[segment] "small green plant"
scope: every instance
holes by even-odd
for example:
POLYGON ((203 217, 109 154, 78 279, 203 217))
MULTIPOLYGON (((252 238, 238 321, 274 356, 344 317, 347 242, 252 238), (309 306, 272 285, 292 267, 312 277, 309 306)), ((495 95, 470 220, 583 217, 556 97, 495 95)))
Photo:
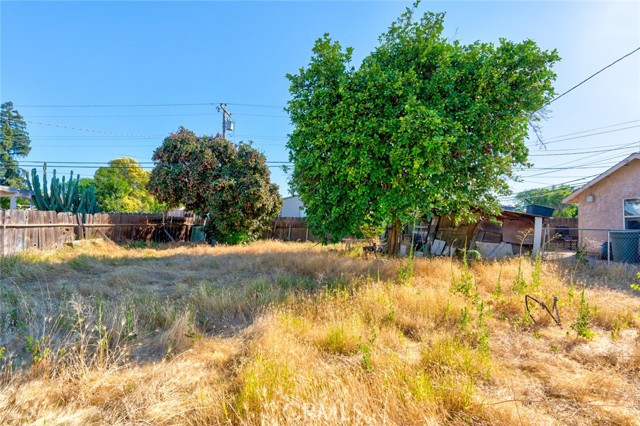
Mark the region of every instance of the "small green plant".
POLYGON ((387 313, 381 318, 381 323, 384 324, 393 324, 395 320, 396 316, 395 311, 395 307, 392 301, 389 301, 389 309, 387 313))
POLYGON ((372 325, 370 334, 371 334, 370 338, 368 339, 367 343, 359 342, 358 347, 359 350, 362 355, 363 359, 363 365, 366 371, 369 372, 373 371, 373 366, 371 361, 372 355, 373 347, 377 338, 377 334, 374 327, 372 325))
POLYGON ((516 315, 514 317, 514 323, 519 326, 526 329, 527 328, 533 324, 533 320, 531 317, 530 313, 526 310, 525 310, 522 316, 516 315))
POLYGON ((567 297, 569 305, 571 302, 572 304, 573 298, 574 300, 576 290, 576 286, 572 283, 568 286, 567 291, 567 297))
POLYGON ((481 254, 479 250, 471 249, 470 250, 466 250, 465 253, 466 257, 471 261, 477 261, 481 259, 482 258, 481 254))
POLYGON ((204 336, 198 331, 196 323, 196 312, 194 308, 190 308, 188 312, 188 330, 185 336, 194 339, 200 339, 204 336))
POLYGON ((553 352, 557 352, 559 350, 559 346, 555 344, 551 344, 550 347, 551 351, 553 352))
POLYGON ((502 265, 500 265, 500 267, 496 284, 492 293, 492 295, 495 299, 499 299, 502 295, 503 294, 503 290, 501 284, 502 265))
POLYGON ((135 331, 135 323, 133 309, 130 305, 125 308, 124 317, 123 334, 127 340, 132 340, 136 338, 137 334, 135 331))
POLYGON ((534 265, 534 269, 532 275, 531 290, 535 291, 541 286, 542 282, 541 283, 542 267, 542 257, 540 252, 538 252, 535 257, 534 265))
POLYGON ((472 297, 472 293, 474 278, 469 269, 469 265, 467 260, 466 251, 467 250, 463 250, 461 273, 460 278, 456 279, 454 275, 452 278, 451 287, 450 289, 452 293, 460 293, 468 297, 472 297))
POLYGON ((458 323, 458 324, 461 331, 465 331, 468 327, 471 321, 470 315, 468 310, 467 307, 465 307, 461 309, 461 312, 460 317, 458 323))
POLYGON ((611 339, 614 341, 618 339, 619 339, 621 330, 622 327, 620 322, 617 319, 612 326, 611 333, 611 339))
POLYGON ((47 341, 46 336, 41 339, 35 338, 31 336, 27 336, 26 341, 26 348, 28 352, 32 354, 32 360, 33 364, 37 364, 46 359, 50 355, 51 351, 46 345, 47 341))
POLYGON ((581 294, 580 304, 578 310, 578 315, 575 323, 572 324, 571 327, 577 334, 577 336, 589 339, 595 336, 595 333, 592 332, 590 328, 590 318, 592 309, 586 301, 584 294, 584 287, 581 294))
POLYGON ((1 346, 3 347, 0 347, 0 361, 4 360, 5 358, 6 347, 5 346, 1 346))
POLYGON ((409 285, 413 282, 414 274, 414 266, 415 260, 412 253, 407 260, 406 264, 398 269, 397 276, 397 283, 404 285, 409 285))
POLYGON ((130 241, 127 245, 127 248, 132 249, 143 249, 148 247, 148 245, 146 241, 142 240, 138 240, 134 241, 130 241))
POLYGON ((518 264, 518 268, 516 276, 514 279, 512 290, 518 294, 522 294, 526 293, 528 286, 523 274, 522 265, 522 256, 520 256, 518 264))
POLYGON ((489 330, 485 323, 485 318, 486 312, 483 300, 481 300, 477 305, 478 314, 477 323, 478 347, 482 353, 488 354, 490 349, 489 346, 489 330))
MULTIPOLYGON (((630 284, 631 289, 637 292, 640 292, 640 284, 636 283, 631 283, 633 284, 630 284)), ((637 279, 640 280, 640 272, 638 272, 637 275, 637 279)))
POLYGON ((104 323, 104 302, 101 296, 98 298, 97 311, 96 324, 94 328, 98 336, 96 344, 96 350, 98 358, 101 364, 106 363, 109 347, 109 342, 110 336, 106 326, 104 323))
POLYGON ((588 262, 587 255, 587 253, 586 245, 582 244, 577 246, 576 251, 576 266, 580 265, 585 266, 588 262))

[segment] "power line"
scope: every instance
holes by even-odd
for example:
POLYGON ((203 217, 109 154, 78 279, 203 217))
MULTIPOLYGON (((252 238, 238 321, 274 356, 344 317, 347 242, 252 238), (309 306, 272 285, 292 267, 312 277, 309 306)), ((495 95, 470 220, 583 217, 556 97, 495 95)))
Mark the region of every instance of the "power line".
POLYGON ((575 136, 567 138, 560 139, 556 139, 549 141, 542 142, 546 145, 552 144, 565 141, 579 139, 593 136, 611 133, 640 127, 640 125, 632 126, 616 129, 600 132, 587 134, 588 135, 575 136))
POLYGON ((552 137, 548 138, 548 140, 552 140, 569 136, 572 136, 578 134, 590 132, 619 126, 638 122, 640 121, 640 119, 635 119, 637 120, 633 120, 615 124, 596 128, 589 129, 581 131, 565 134, 552 137))
MULTIPOLYGON (((566 151, 574 151, 572 152, 565 152, 562 150, 556 150, 562 152, 550 154, 530 154, 529 157, 536 157, 559 156, 578 155, 594 153, 603 153, 622 150, 634 149, 636 148, 628 143, 624 143, 626 144, 614 145, 609 148, 601 150, 583 151, 585 148, 568 150, 566 151)), ((640 141, 631 143, 634 144, 640 142, 640 141)))
MULTIPOLYGON (((172 107, 195 106, 215 106, 220 104, 222 102, 195 102, 191 103, 169 103, 147 104, 86 104, 66 105, 62 104, 44 105, 16 105, 15 108, 121 108, 156 107, 172 107)), ((284 109, 284 106, 279 105, 244 103, 236 103, 226 102, 227 105, 248 107, 253 108, 275 108, 284 109)))
MULTIPOLYGON (((80 169, 96 169, 100 168, 109 169, 115 169, 140 168, 144 170, 149 170, 153 168, 152 166, 148 165, 142 165, 134 166, 136 165, 122 166, 111 166, 107 165, 103 166, 93 165, 61 165, 51 164, 47 162, 48 167, 51 166, 52 168, 69 170, 80 169)), ((37 168, 42 166, 42 163, 34 164, 23 164, 19 164, 23 167, 37 168)), ((271 164, 267 164, 267 168, 281 168, 287 164, 281 164, 277 165, 271 164)))
POLYGON ((640 50, 640 46, 632 51, 623 56, 601 69, 596 72, 585 79, 568 90, 557 96, 545 104, 543 108, 556 101, 567 94, 574 90, 594 77, 605 70, 617 63, 636 52, 640 50))
MULTIPOLYGON (((584 184, 579 182, 599 176, 601 174, 596 174, 594 175, 588 176, 574 179, 569 181, 564 182, 550 185, 539 188, 533 188, 539 190, 551 189, 555 187, 562 186, 569 186, 575 189, 583 185, 584 184)), ((531 190, 524 190, 519 192, 518 192, 506 197, 498 197, 504 200, 515 200, 517 195, 523 194, 531 190)))
MULTIPOLYGON (((132 114, 110 115, 29 115, 30 118, 136 118, 159 117, 179 117, 202 116, 212 117, 210 113, 186 113, 184 114, 132 114)), ((243 113, 234 113, 234 115, 258 117, 281 118, 288 118, 288 115, 265 114, 243 113)))
MULTIPOLYGON (((557 166, 561 166, 585 160, 589 158, 597 157, 603 153, 611 152, 619 150, 620 149, 608 149, 606 150, 605 151, 601 153, 597 153, 573 160, 567 161, 566 162, 553 165, 551 166, 553 167, 557 166)), ((626 145, 627 147, 631 147, 640 142, 640 141, 634 141, 627 144, 626 145)), ((619 156, 617 155, 613 157, 611 158, 616 158, 619 156)), ((583 155, 581 154, 575 154, 578 155, 583 155)), ((587 163, 587 164, 591 164, 592 163, 587 163)), ((600 161, 604 161, 606 160, 602 160, 600 161)))
POLYGON ((68 126, 59 124, 42 122, 29 120, 24 120, 29 123, 51 127, 61 128, 79 131, 83 131, 88 132, 105 134, 122 137, 137 137, 135 138, 144 137, 152 137, 150 136, 140 135, 121 133, 110 131, 104 130, 90 129, 68 126))
POLYGON ((137 107, 161 107, 194 106, 214 106, 218 103, 205 102, 205 103, 175 103, 153 104, 89 104, 67 105, 24 105, 16 106, 16 108, 114 108, 137 107))
MULTIPOLYGON (((78 164, 83 165, 109 165, 109 162, 87 161, 50 161, 28 160, 24 160, 19 163, 36 163, 41 164, 46 163, 49 165, 78 164)), ((267 164, 291 164, 291 161, 272 161, 268 160, 264 162, 267 164)), ((155 165, 157 163, 153 161, 137 161, 138 164, 151 164, 155 165)), ((116 167, 128 167, 126 166, 113 166, 116 167)))

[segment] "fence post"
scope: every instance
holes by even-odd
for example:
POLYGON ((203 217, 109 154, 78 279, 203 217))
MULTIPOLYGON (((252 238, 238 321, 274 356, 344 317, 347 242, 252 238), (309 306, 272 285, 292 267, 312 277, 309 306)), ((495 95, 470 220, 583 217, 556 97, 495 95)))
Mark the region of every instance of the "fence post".
POLYGON ((534 226, 533 245, 532 256, 535 258, 539 251, 541 247, 542 233, 542 217, 536 216, 534 219, 534 226))
POLYGON ((607 229, 607 244, 606 248, 607 252, 607 262, 608 266, 610 266, 611 256, 610 234, 610 233, 609 229, 608 231, 607 229))
POLYGON ((292 226, 293 225, 289 224, 288 231, 288 241, 291 241, 291 238, 292 226))

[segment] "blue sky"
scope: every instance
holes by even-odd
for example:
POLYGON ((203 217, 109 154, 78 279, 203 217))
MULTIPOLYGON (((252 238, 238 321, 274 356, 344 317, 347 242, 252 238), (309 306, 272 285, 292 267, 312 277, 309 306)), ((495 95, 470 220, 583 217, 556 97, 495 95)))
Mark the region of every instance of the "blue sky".
MULTIPOLYGON (((169 133, 183 125, 199 134, 215 134, 221 130, 221 116, 214 106, 226 101, 235 122, 235 131, 227 136, 236 142, 250 140, 273 162, 289 160, 285 145, 291 126, 283 109, 289 97, 285 73, 293 73, 308 63, 314 41, 326 32, 345 46, 353 46, 356 64, 376 46, 378 37, 411 2, 272 2, 113 2, 91 1, 60 2, 0 1, 0 101, 12 101, 27 121, 33 149, 23 163, 28 170, 46 160, 60 172, 76 171, 89 178, 100 164, 122 156, 133 157, 149 170, 152 152, 169 133)), ((501 37, 519 41, 530 38, 546 49, 556 48, 563 60, 556 66, 556 92, 561 93, 608 64, 640 46, 640 2, 636 1, 450 2, 423 2, 418 10, 446 11, 445 36, 468 44, 477 40, 496 42, 501 37)), ((551 105, 548 119, 543 124, 543 137, 549 142, 545 151, 529 142, 534 169, 521 171, 523 182, 513 182, 514 191, 566 182, 580 184, 640 148, 640 51, 610 68, 551 105)), ((288 192, 285 174, 274 165, 271 176, 286 196, 288 192)))

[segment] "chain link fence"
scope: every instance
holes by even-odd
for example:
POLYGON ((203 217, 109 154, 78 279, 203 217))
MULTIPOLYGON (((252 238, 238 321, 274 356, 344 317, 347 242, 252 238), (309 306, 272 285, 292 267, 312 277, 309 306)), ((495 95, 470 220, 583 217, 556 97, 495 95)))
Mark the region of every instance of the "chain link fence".
POLYGON ((543 250, 547 253, 552 253, 560 257, 568 256, 587 257, 603 260, 608 262, 640 263, 640 230, 621 230, 586 228, 573 228, 565 226, 549 227, 544 228, 543 237, 543 250))

